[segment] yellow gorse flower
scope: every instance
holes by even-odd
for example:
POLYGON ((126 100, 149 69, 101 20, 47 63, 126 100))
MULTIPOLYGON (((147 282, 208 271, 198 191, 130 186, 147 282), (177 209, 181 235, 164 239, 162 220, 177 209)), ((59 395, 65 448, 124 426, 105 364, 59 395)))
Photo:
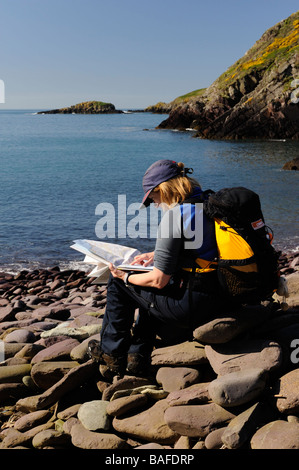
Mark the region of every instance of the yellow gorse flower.
MULTIPOLYGON (((287 36, 275 38, 273 42, 269 44, 261 55, 255 59, 248 61, 244 63, 239 66, 239 70, 246 70, 252 67, 262 64, 273 51, 291 47, 296 43, 298 43, 299 37, 299 20, 293 20, 293 28, 291 32, 287 36)), ((236 71, 233 75, 229 76, 226 80, 227 81, 233 78, 236 74, 236 71)))

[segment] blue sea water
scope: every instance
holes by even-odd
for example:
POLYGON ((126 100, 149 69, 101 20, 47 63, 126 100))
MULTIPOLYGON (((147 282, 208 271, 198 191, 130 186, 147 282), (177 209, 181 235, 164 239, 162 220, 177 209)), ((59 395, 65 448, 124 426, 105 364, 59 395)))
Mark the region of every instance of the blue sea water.
MULTIPOLYGON (((259 193, 266 222, 274 232, 274 246, 285 251, 297 250, 299 245, 298 222, 298 172, 281 170, 284 163, 298 156, 299 142, 285 141, 215 141, 195 139, 192 132, 178 132, 154 129, 167 116, 147 113, 133 113, 106 115, 40 115, 34 110, 0 110, 0 271, 16 272, 20 270, 58 265, 62 267, 83 267, 81 261, 84 256, 70 248, 73 240, 84 238, 98 240, 96 228, 100 218, 99 209, 103 203, 112 204, 118 217, 118 195, 125 197, 127 206, 142 201, 142 177, 147 168, 157 159, 168 158, 183 162, 194 169, 194 175, 205 189, 210 188, 215 190, 231 186, 247 186, 259 193)), ((116 227, 115 236, 105 241, 124 244, 146 251, 154 248, 154 238, 147 238, 148 232, 138 238, 123 238, 116 227)), ((128 223, 132 217, 122 209, 122 215, 128 223)))

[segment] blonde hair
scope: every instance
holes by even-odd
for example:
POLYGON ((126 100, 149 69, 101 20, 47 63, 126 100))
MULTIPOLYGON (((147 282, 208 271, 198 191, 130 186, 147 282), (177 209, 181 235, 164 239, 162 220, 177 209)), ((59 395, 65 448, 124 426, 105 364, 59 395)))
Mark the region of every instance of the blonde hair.
MULTIPOLYGON (((186 176, 180 175, 159 184, 153 191, 158 192, 159 191, 160 195, 161 203, 165 203, 169 206, 174 204, 181 203, 191 195, 195 187, 200 187, 198 181, 185 175, 186 176)), ((182 170, 182 174, 183 174, 184 165, 181 161, 177 164, 182 170)))

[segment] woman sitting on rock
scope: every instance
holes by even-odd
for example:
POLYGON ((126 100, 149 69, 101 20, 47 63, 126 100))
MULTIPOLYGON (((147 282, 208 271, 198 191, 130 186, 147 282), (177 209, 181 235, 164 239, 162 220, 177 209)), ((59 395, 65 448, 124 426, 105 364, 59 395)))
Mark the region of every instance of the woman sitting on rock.
POLYGON ((150 356, 158 335, 163 346, 174 344, 192 339, 193 329, 206 321, 221 301, 219 297, 217 277, 213 261, 217 256, 217 250, 213 222, 204 215, 202 208, 204 194, 198 182, 187 175, 194 170, 183 167, 184 163, 179 163, 169 160, 159 160, 149 167, 143 178, 144 197, 142 202, 146 208, 151 202, 167 208, 160 223, 154 252, 140 255, 135 258, 134 263, 146 266, 153 263, 153 271, 140 273, 132 272, 126 273, 110 265, 111 274, 107 290, 107 304, 103 322, 100 342, 93 340, 89 342, 89 351, 91 356, 98 359, 101 364, 105 364, 113 372, 121 375, 127 372, 136 375, 145 375, 150 362, 150 356), (138 317, 134 324, 135 309, 139 309, 138 317))

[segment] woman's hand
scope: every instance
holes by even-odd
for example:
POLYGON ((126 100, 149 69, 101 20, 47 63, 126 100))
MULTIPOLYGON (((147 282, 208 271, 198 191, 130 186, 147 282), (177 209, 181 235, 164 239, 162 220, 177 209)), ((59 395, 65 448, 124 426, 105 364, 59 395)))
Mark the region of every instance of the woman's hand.
POLYGON ((113 277, 121 279, 124 281, 124 280, 126 273, 126 272, 116 268, 114 266, 111 262, 109 265, 109 268, 113 277))
POLYGON ((154 259, 154 251, 152 252, 141 254, 136 256, 131 264, 133 265, 136 264, 142 265, 146 267, 147 266, 150 264, 152 264, 154 259))

